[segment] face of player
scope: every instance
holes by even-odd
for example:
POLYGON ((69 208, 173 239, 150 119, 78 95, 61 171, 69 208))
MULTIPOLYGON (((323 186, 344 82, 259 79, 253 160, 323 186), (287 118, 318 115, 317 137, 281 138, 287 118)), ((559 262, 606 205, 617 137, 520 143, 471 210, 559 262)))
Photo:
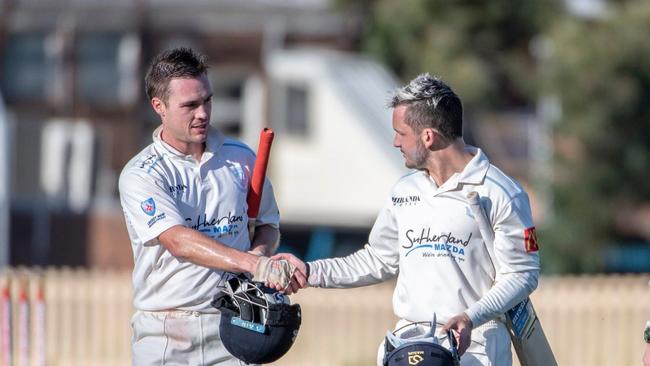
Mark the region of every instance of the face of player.
POLYGON ((394 147, 398 148, 404 157, 406 167, 412 169, 417 169, 421 170, 425 168, 428 152, 421 139, 420 134, 418 134, 405 122, 406 106, 401 105, 394 108, 392 122, 395 135, 393 142, 394 147))
POLYGON ((204 149, 204 144, 207 139, 208 129, 211 113, 211 106, 212 94, 207 75, 202 75, 195 78, 175 78, 170 81, 168 89, 169 95, 166 103, 157 98, 153 98, 152 105, 161 118, 163 126, 162 139, 176 149, 182 153, 196 155, 202 153, 204 149))

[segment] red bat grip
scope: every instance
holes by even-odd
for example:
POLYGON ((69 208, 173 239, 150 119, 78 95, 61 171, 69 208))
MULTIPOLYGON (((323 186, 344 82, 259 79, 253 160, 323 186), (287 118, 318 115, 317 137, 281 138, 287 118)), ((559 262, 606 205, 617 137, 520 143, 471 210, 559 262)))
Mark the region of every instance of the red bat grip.
POLYGON ((257 155, 252 175, 251 186, 248 192, 247 199, 248 209, 247 213, 249 218, 256 218, 259 212, 259 210, 266 173, 271 146, 274 136, 274 132, 269 128, 264 128, 261 133, 257 155))

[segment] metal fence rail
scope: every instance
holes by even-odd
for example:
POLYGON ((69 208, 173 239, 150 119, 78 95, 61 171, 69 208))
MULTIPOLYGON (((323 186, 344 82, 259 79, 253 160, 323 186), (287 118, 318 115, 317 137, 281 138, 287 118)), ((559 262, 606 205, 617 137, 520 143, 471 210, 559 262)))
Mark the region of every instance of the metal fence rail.
MULTIPOLYGON (((130 318, 132 313, 130 271, 100 271, 76 269, 54 269, 16 268, 0 273, 0 326, 0 365, 24 366, 59 365, 130 365, 130 318), (8 314, 7 303, 11 303, 11 324, 7 323, 3 314, 8 314)), ((646 320, 650 319, 650 275, 610 276, 544 277, 532 298, 559 364, 565 366, 639 366, 644 345, 641 335, 646 320)), ((303 322, 297 342, 292 349, 277 365, 374 365, 378 343, 395 322, 391 307, 392 282, 371 287, 345 290, 306 289, 291 298, 303 307, 303 322)))

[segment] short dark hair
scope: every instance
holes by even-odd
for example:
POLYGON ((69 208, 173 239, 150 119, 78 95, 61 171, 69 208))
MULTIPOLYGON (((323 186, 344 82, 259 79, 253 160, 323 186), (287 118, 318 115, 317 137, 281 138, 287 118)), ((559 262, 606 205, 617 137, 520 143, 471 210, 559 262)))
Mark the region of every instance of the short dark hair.
POLYGON ((164 51, 156 56, 153 60, 145 76, 145 84, 147 96, 150 100, 156 97, 161 99, 166 102, 169 95, 168 85, 172 78, 193 78, 207 73, 207 58, 203 55, 194 51, 189 48, 180 47, 164 51))
POLYGON ((436 128, 445 139, 454 139, 462 136, 463 107, 460 99, 450 87, 437 77, 432 77, 428 74, 422 74, 415 78, 407 85, 396 90, 389 103, 390 107, 394 108, 400 105, 406 105, 405 122, 418 133, 425 128, 436 128))

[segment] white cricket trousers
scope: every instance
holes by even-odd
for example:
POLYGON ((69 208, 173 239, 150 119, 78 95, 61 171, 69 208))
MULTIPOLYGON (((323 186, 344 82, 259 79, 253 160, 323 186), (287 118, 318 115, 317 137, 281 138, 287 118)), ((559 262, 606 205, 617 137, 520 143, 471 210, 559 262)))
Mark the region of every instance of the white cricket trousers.
MULTIPOLYGON (((507 328, 502 322, 498 322, 493 320, 486 323, 472 330, 472 341, 467 351, 461 357, 460 366, 512 366, 511 341, 507 328)), ((379 347, 377 357, 377 366, 383 366, 384 348, 384 341, 382 341, 379 347)), ((405 320, 399 320, 395 328, 398 329, 410 323, 405 320)), ((449 344, 446 336, 441 345, 449 350, 449 344)))
POLYGON ((159 366, 163 365, 176 366, 206 366, 210 365, 229 366, 239 366, 245 364, 231 355, 222 344, 219 333, 220 314, 209 314, 187 311, 161 311, 157 312, 141 311, 136 311, 131 322, 133 330, 132 347, 132 366, 159 366))

